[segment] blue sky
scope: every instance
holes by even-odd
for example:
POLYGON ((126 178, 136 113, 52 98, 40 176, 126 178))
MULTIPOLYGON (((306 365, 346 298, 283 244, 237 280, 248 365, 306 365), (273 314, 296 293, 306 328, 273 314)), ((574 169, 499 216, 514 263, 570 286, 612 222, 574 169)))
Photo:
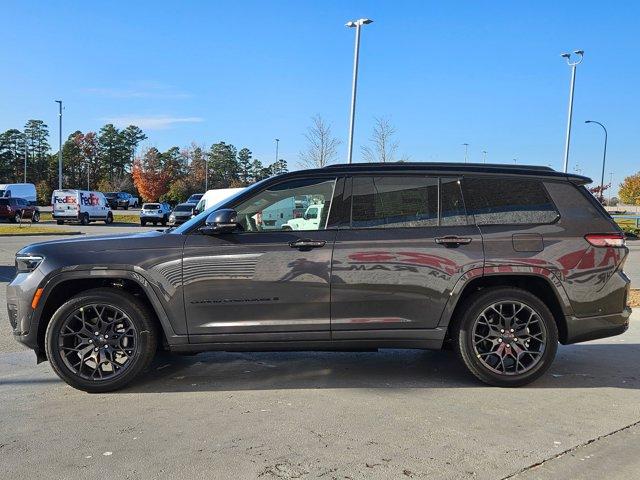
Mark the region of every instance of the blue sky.
POLYGON ((608 172, 613 172, 616 185, 628 174, 640 170, 638 147, 640 128, 640 68, 638 60, 640 5, 636 2, 555 1, 517 2, 340 1, 90 2, 4 1, 0 42, 0 130, 22 126, 28 118, 42 118, 52 129, 52 144, 57 140, 57 106, 54 99, 65 100, 64 137, 75 130, 95 130, 108 121, 118 124, 138 123, 149 136, 148 144, 163 148, 196 142, 207 146, 221 140, 252 148, 255 156, 268 163, 274 158, 274 138, 280 138, 280 154, 295 168, 311 116, 318 113, 332 123, 334 133, 341 139, 340 160, 346 157, 354 30, 344 27, 345 21, 366 16, 376 21, 363 29, 354 158, 360 160, 360 146, 367 142, 375 116, 387 116, 396 127, 400 153, 416 161, 463 161, 463 143, 469 143, 470 161, 481 161, 481 150, 487 150, 489 162, 542 164, 561 169, 570 72, 559 53, 584 48, 585 60, 578 68, 570 167, 599 180, 603 137, 599 127, 582 123, 587 119, 599 120, 609 128, 608 172))

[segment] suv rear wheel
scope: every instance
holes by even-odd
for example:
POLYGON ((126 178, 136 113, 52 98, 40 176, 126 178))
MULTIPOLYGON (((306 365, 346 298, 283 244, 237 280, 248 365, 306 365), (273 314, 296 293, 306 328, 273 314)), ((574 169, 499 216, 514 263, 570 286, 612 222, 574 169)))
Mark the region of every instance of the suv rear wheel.
POLYGON ((89 223, 89 215, 86 213, 82 214, 81 213, 80 221, 81 225, 88 225, 89 223))
POLYGON ((56 374, 67 383, 75 388, 89 392, 103 392, 112 391, 123 387, 131 381, 150 364, 156 351, 157 339, 156 325, 150 312, 138 299, 128 293, 111 288, 99 288, 80 293, 61 306, 54 314, 46 330, 45 345, 47 356, 56 374))
POLYGON ((545 304, 536 296, 522 289, 497 287, 481 290, 470 297, 462 307, 462 313, 452 330, 455 350, 468 370, 485 383, 500 387, 520 386, 531 382, 541 376, 550 366, 556 354, 558 342, 558 330, 553 316, 545 304))

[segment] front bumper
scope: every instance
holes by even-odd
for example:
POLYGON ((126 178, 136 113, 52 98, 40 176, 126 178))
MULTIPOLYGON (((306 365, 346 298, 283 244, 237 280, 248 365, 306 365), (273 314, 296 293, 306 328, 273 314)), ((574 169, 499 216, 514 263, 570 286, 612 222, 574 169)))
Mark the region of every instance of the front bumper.
POLYGON ((624 333, 629 328, 629 319, 632 311, 630 307, 625 307, 621 313, 600 316, 588 317, 584 317, 566 316, 566 322, 567 332, 566 339, 561 343, 568 344, 578 343, 601 338, 610 337, 624 333))
POLYGON ((10 325, 15 339, 21 343, 34 350, 38 356, 38 328, 36 315, 31 305, 35 292, 44 278, 40 271, 37 270, 31 273, 19 273, 7 287, 6 294, 8 312, 10 325))

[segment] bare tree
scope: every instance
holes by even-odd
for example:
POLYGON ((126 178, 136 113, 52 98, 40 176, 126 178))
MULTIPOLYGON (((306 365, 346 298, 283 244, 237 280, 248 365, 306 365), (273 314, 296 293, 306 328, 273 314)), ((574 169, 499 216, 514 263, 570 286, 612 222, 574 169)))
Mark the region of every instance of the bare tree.
POLYGON ((376 117, 372 134, 370 138, 371 146, 362 146, 362 153, 363 157, 366 162, 392 162, 397 160, 396 155, 398 148, 398 142, 393 139, 396 131, 387 117, 376 117))
POLYGON ((331 125, 324 120, 319 114, 312 117, 312 124, 304 135, 308 143, 306 150, 299 153, 299 157, 302 164, 308 168, 321 168, 334 161, 337 155, 337 147, 340 145, 341 141, 333 136, 331 130, 331 125))

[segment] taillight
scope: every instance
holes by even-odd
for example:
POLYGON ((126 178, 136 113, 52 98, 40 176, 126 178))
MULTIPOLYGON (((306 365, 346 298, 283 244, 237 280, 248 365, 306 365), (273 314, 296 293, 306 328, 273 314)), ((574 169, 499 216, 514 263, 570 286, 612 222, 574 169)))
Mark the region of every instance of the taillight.
POLYGON ((613 233, 595 234, 585 234, 585 238, 592 246, 599 247, 625 247, 625 240, 623 234, 619 233, 613 233))

